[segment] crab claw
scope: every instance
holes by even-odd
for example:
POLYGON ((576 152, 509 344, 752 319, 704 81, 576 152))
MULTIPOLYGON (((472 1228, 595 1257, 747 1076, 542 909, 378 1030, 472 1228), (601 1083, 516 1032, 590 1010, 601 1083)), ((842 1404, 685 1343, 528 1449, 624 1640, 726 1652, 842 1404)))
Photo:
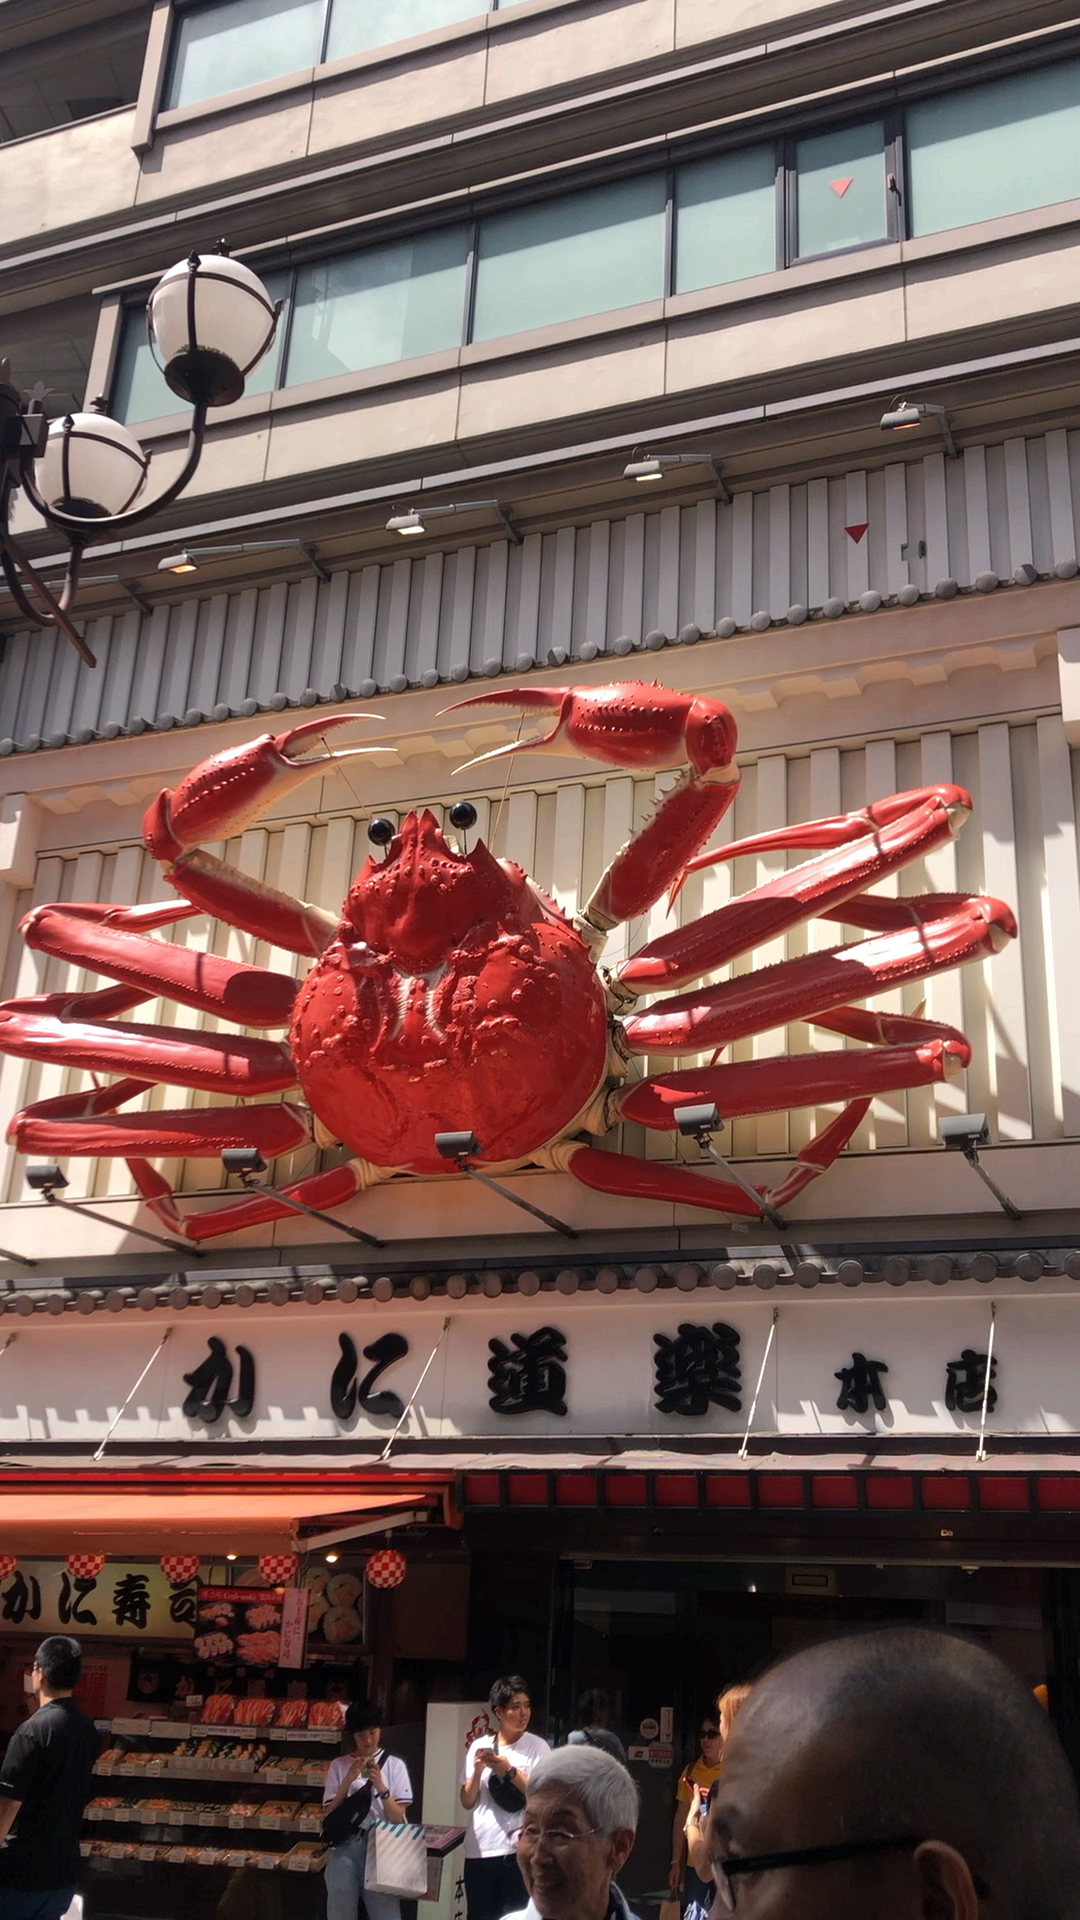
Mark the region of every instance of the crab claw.
POLYGON ((241 833, 282 797, 316 773, 361 755, 393 750, 375 746, 354 747, 331 751, 324 738, 330 729, 363 720, 377 720, 383 717, 366 713, 350 713, 309 720, 280 735, 267 734, 205 760, 182 780, 177 789, 162 791, 144 817, 144 838, 154 857, 168 864, 207 840, 217 840, 241 833), (322 751, 312 751, 321 741, 322 751))
POLYGON ((656 684, 622 682, 596 688, 498 688, 454 704, 447 712, 480 705, 507 705, 525 709, 540 708, 557 714, 551 732, 525 742, 515 741, 472 759, 457 772, 513 753, 542 748, 553 752, 576 753, 622 768, 660 770, 688 765, 698 777, 734 778, 733 764, 737 738, 735 722, 728 708, 720 701, 683 694, 656 684))

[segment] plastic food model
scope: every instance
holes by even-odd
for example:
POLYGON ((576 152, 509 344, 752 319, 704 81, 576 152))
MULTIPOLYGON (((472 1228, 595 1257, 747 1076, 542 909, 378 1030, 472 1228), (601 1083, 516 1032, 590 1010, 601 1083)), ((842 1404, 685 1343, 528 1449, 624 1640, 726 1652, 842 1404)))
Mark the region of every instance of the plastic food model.
POLYGON ((972 1051, 963 1033, 933 1020, 869 1010, 859 1003, 895 987, 995 953, 1017 930, 1008 905, 965 893, 887 897, 867 890, 955 836, 972 808, 964 790, 946 785, 899 794, 847 815, 788 827, 701 853, 738 792, 735 721, 722 702, 635 683, 585 689, 499 688, 459 704, 547 710, 550 733, 481 758, 540 748, 639 772, 683 771, 646 826, 615 856, 581 915, 569 920, 516 864, 449 842, 428 810, 371 833, 389 846, 357 874, 339 917, 274 890, 203 850, 201 843, 239 835, 294 788, 368 748, 329 749, 327 734, 368 715, 317 718, 210 758, 148 809, 144 839, 185 904, 120 907, 98 902, 39 905, 21 923, 29 946, 112 978, 110 988, 22 997, 0 1007, 0 1051, 120 1079, 32 1104, 12 1121, 11 1137, 24 1153, 125 1156, 141 1193, 169 1228, 197 1241, 285 1216, 290 1210, 268 1194, 182 1217, 168 1184, 146 1157, 218 1156, 228 1146, 255 1146, 269 1159, 309 1143, 346 1146, 351 1160, 286 1188, 311 1206, 334 1207, 397 1173, 463 1175, 438 1154, 435 1133, 471 1130, 482 1144, 474 1164, 505 1170, 533 1163, 568 1172, 592 1189, 756 1217, 755 1203, 731 1181, 590 1145, 623 1119, 670 1132, 678 1105, 713 1102, 725 1117, 840 1101, 844 1111, 808 1144, 768 1199, 783 1206, 833 1163, 879 1092, 933 1083, 966 1065, 972 1051), (697 867, 779 850, 808 851, 812 857, 685 927, 663 934, 611 971, 599 965, 609 931, 642 915, 697 867), (153 930, 199 912, 314 961, 305 981, 146 937, 153 930), (812 917, 857 927, 870 935, 709 985, 702 979, 812 917), (715 1063, 717 1051, 798 1020, 867 1044, 863 1048, 715 1063), (119 1017, 160 996, 248 1028, 286 1030, 283 1040, 136 1023, 119 1017), (118 1113, 157 1082, 225 1095, 237 1105, 118 1113), (640 1057, 703 1055, 715 1062, 630 1079, 640 1057))

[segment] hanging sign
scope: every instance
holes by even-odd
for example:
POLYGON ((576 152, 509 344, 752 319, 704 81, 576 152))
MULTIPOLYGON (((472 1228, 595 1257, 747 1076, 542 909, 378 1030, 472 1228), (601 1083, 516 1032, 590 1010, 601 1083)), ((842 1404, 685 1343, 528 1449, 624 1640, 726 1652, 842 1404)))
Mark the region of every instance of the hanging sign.
POLYGON ((304 1587, 290 1587, 282 1594, 281 1621, 281 1639, 279 1664, 282 1668, 302 1669, 305 1661, 310 1590, 304 1587))
POLYGON ((195 1625, 196 1588, 194 1580, 181 1585, 171 1584, 157 1563, 108 1561, 97 1574, 72 1573, 62 1560, 31 1561, 21 1557, 16 1567, 0 1579, 0 1631, 45 1635, 57 1632, 71 1633, 80 1639, 119 1634, 145 1640, 169 1639, 190 1641, 195 1625))
MULTIPOLYGON (((292 1602, 294 1609, 307 1602, 304 1590, 224 1587, 199 1587, 198 1592, 198 1629, 195 1641, 195 1654, 205 1660, 236 1660, 243 1664, 266 1666, 303 1664, 283 1657, 285 1637, 283 1629, 284 1604, 291 1593, 301 1592, 301 1602, 292 1602)), ((290 1656, 296 1649, 296 1626, 289 1624, 290 1656)))

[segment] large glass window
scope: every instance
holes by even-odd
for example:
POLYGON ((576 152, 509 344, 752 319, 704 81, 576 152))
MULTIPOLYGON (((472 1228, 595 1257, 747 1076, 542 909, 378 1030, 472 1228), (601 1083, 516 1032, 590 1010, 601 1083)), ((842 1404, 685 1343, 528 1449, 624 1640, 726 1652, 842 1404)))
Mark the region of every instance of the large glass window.
POLYGON ((919 236, 1080 196, 1080 61, 1072 60, 912 105, 907 113, 912 232, 919 236))
MULTIPOLYGON (((187 404, 170 390, 153 356, 148 339, 145 307, 128 309, 124 316, 113 382, 110 414, 127 425, 186 411, 187 404)), ((262 394, 273 390, 279 382, 281 350, 287 315, 283 312, 272 347, 245 380, 245 393, 262 394)), ((290 278, 286 271, 265 273, 262 277, 272 301, 286 297, 290 278)))
POLYGON ((469 229, 461 225, 306 266, 298 271, 285 378, 288 385, 360 370, 460 345, 462 339, 469 229))
POLYGON ((175 25, 171 68, 163 105, 177 108, 313 66, 320 60, 324 18, 324 0, 224 0, 219 4, 179 11, 175 25))
POLYGON ((656 174, 586 191, 486 218, 480 228, 473 337, 477 341, 663 297, 666 185, 664 175, 656 174))
POLYGON ((797 255, 805 258, 886 238, 888 232, 883 123, 879 120, 797 141, 795 149, 797 188, 797 255))
POLYGON ((330 60, 361 52, 484 13, 487 9, 487 0, 333 0, 325 58, 330 60))
POLYGON ((723 155, 682 166, 676 173, 676 240, 674 292, 693 291, 776 269, 776 155, 772 144, 723 155))

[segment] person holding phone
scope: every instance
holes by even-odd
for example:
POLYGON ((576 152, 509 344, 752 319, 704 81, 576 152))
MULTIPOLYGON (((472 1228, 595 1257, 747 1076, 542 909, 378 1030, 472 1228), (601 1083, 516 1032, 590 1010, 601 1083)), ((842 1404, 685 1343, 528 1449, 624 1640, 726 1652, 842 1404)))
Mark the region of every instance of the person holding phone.
POLYGON ((687 1873, 687 1834, 688 1812, 698 1812, 707 1802, 708 1793, 721 1771, 721 1730, 717 1717, 710 1711, 703 1715, 698 1734, 699 1753, 691 1765, 680 1778, 676 1790, 676 1802, 672 1833, 672 1854, 669 1877, 671 1893, 677 1897, 685 1894, 689 1904, 699 1903, 707 1897, 707 1890, 692 1869, 687 1873))
POLYGON ((688 1865, 679 1876, 685 1895, 684 1920, 708 1920, 714 1897, 708 1860, 707 1835, 707 1817, 711 1794, 722 1771, 724 1751, 736 1717, 751 1692, 751 1686, 744 1684, 727 1688, 716 1700, 716 1722, 719 1732, 719 1752, 715 1748, 711 1737, 712 1719, 707 1713, 703 1721, 700 1758, 679 1783, 676 1827, 685 1810, 682 1835, 688 1865), (709 1739, 704 1738, 706 1726, 711 1730, 709 1739))
POLYGON ((324 1789, 322 1838, 331 1847, 325 1869, 327 1920, 356 1920, 361 1894, 369 1920, 401 1920, 400 1902, 395 1895, 364 1890, 368 1830, 376 1818, 399 1824, 406 1822, 413 1792, 405 1762, 381 1748, 381 1720, 376 1710, 363 1702, 349 1705, 345 1719, 346 1751, 330 1763, 324 1789))
POLYGON ((489 1694, 489 1708, 497 1723, 497 1733, 482 1735, 468 1747, 460 1787, 460 1804, 470 1815, 464 1846, 464 1877, 469 1920, 497 1920, 526 1904, 525 1888, 517 1862, 516 1849, 524 1814, 526 1785, 532 1766, 551 1749, 545 1740, 527 1731, 532 1712, 527 1682, 517 1674, 496 1679, 489 1694))

